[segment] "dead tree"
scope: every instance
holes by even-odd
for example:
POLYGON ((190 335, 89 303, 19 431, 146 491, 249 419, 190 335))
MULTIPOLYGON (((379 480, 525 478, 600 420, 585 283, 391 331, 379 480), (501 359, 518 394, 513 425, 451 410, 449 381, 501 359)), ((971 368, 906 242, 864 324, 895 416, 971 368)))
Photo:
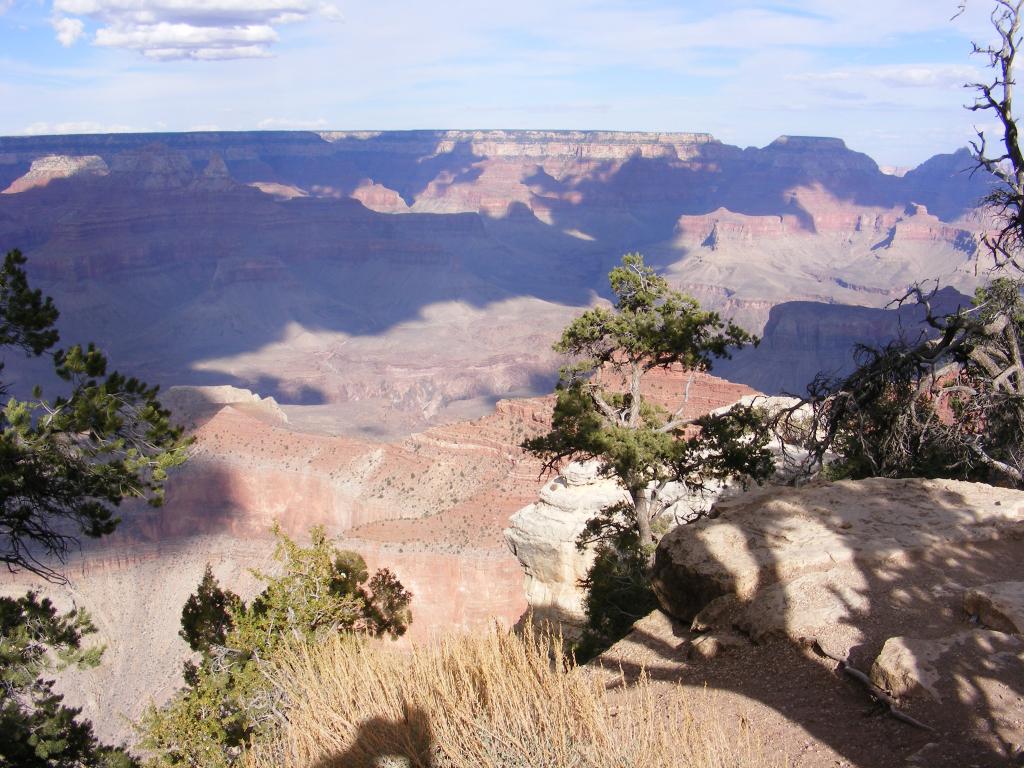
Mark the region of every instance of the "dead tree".
POLYGON ((818 377, 809 385, 807 398, 776 416, 775 431, 801 443, 810 451, 804 467, 807 472, 819 471, 832 455, 838 456, 839 476, 942 476, 1024 485, 1024 372, 1021 336, 1024 325, 1024 307, 1018 282, 1002 277, 980 292, 976 303, 950 314, 937 314, 931 308, 931 295, 914 286, 901 301, 921 305, 929 331, 911 342, 902 338, 880 348, 861 346, 856 351, 857 367, 851 374, 838 378, 818 377))
POLYGON ((976 92, 975 101, 966 108, 974 112, 991 111, 999 122, 1002 135, 1001 148, 998 153, 990 154, 990 145, 983 130, 976 130, 977 138, 971 144, 978 169, 991 174, 998 182, 985 201, 999 223, 996 232, 985 236, 984 244, 993 256, 997 267, 1010 267, 1020 272, 1023 266, 1020 257, 1024 243, 1024 154, 1020 148, 1018 123, 1014 112, 1015 60, 1022 43, 1022 16, 1024 0, 996 0, 990 19, 998 38, 998 44, 973 45, 973 53, 985 57, 994 75, 990 81, 967 84, 976 92))
POLYGON ((974 53, 983 56, 993 74, 991 80, 967 84, 976 92, 969 111, 993 113, 1001 129, 1000 150, 994 151, 983 130, 971 144, 978 171, 992 176, 993 189, 982 201, 996 222, 995 231, 984 236, 982 244, 994 261, 993 279, 979 292, 973 305, 949 314, 934 313, 930 295, 919 286, 912 287, 897 304, 917 303, 923 310, 927 332, 912 340, 902 338, 881 348, 862 346, 855 351, 856 369, 845 378, 816 377, 800 405, 777 416, 776 432, 798 438, 809 450, 806 470, 818 471, 829 456, 839 454, 841 470, 851 476, 892 476, 925 475, 983 479, 1024 487, 1024 371, 1020 336, 1024 333, 1024 303, 1021 299, 1024 271, 1024 160, 1014 103, 1016 57, 1024 39, 1024 0, 996 0, 990 17, 996 41, 988 45, 974 44, 974 53))

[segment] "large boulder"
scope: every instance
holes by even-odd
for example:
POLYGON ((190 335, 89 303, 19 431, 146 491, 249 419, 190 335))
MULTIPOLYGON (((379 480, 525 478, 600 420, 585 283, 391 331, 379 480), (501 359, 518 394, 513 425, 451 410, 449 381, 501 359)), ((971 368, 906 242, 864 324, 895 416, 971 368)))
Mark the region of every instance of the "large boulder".
MULTIPOLYGON (((874 479, 817 484, 798 488, 766 488, 717 502, 709 518, 675 528, 662 539, 655 556, 653 586, 665 611, 689 621, 715 598, 731 595, 748 609, 757 598, 772 602, 792 635, 794 615, 781 609, 794 604, 794 598, 818 588, 834 594, 837 607, 848 615, 857 609, 851 596, 842 594, 847 587, 860 592, 869 589, 867 583, 853 583, 870 571, 888 568, 899 572, 916 554, 940 548, 963 548, 1007 536, 1024 537, 1024 492, 950 480, 874 479)), ((836 617, 821 606, 823 616, 836 617)))
POLYGON ((808 485, 800 488, 770 488, 717 502, 709 518, 676 528, 664 536, 654 556, 653 585, 663 610, 690 624, 696 649, 702 633, 716 649, 718 638, 737 631, 758 645, 779 641, 799 644, 811 658, 828 665, 840 659, 869 675, 873 683, 907 704, 915 717, 925 722, 956 722, 1000 753, 1013 754, 1024 742, 1024 641, 1021 637, 1023 583, 1015 581, 1024 552, 1024 492, 956 481, 872 479, 808 485))
POLYGON ((558 623, 570 633, 584 625, 586 620, 579 580, 585 577, 594 557, 592 548, 580 551, 576 543, 588 520, 604 509, 628 499, 627 493, 613 480, 598 476, 596 462, 569 464, 560 476, 546 484, 540 491, 539 500, 518 511, 511 519, 504 535, 510 548, 524 569, 526 598, 535 618, 558 623))

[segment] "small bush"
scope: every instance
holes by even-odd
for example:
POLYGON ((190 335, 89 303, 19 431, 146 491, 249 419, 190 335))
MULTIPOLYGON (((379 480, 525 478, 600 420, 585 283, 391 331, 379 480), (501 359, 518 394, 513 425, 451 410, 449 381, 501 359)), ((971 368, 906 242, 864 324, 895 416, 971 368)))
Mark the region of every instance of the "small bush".
POLYGON ((604 540, 598 544, 595 559, 585 579, 580 583, 587 593, 584 603, 588 624, 574 651, 581 662, 591 659, 628 634, 634 623, 659 607, 650 584, 650 578, 647 569, 647 555, 640 547, 635 537, 625 546, 616 546, 604 540))
POLYGON ((274 575, 251 571, 267 585, 248 605, 219 587, 209 566, 196 593, 188 599, 182 614, 182 635, 201 655, 199 663, 187 662, 184 671, 186 686, 162 708, 149 707, 140 724, 143 748, 150 754, 147 764, 153 768, 231 768, 246 748, 273 733, 273 718, 281 692, 268 680, 268 670, 280 648, 291 642, 315 643, 343 634, 400 637, 410 622, 411 595, 391 572, 383 568, 371 577, 361 555, 336 548, 320 526, 310 530, 311 545, 302 548, 275 526, 278 544, 275 554, 281 571, 274 575))

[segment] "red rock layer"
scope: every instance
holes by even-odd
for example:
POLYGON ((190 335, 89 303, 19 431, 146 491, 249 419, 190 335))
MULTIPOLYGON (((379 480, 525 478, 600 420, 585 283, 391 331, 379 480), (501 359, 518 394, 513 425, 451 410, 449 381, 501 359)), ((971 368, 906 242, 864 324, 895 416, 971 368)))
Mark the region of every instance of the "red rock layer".
MULTIPOLYGON (((549 397, 499 402, 493 413, 478 420, 440 426, 392 444, 298 432, 230 406, 223 407, 197 429, 192 458, 171 480, 163 509, 131 512, 110 551, 117 561, 103 567, 132 568, 134 556, 146 560, 168 542, 189 536, 227 534, 232 539, 264 539, 275 521, 300 539, 315 524, 344 539, 344 545, 362 551, 372 567, 390 566, 415 594, 413 640, 425 638, 442 628, 479 626, 493 619, 512 623, 525 607, 520 566, 505 546, 501 533, 512 513, 534 500, 542 478, 541 462, 520 450, 521 441, 547 430, 553 399, 549 397)), ((689 413, 698 414, 731 402, 752 390, 705 374, 695 374, 690 386, 689 413)), ((655 371, 645 389, 653 399, 673 409, 678 407, 690 376, 680 370, 655 371)))

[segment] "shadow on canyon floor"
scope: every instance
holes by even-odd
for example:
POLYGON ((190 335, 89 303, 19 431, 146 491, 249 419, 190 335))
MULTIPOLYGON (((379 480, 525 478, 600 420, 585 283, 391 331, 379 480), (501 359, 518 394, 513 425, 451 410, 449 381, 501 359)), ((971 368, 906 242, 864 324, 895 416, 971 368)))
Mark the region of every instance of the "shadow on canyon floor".
MULTIPOLYGON (((924 324, 924 311, 916 304, 900 307, 874 308, 817 302, 794 301, 781 303, 772 307, 758 346, 745 348, 733 353, 732 358, 715 362, 714 373, 733 382, 742 383, 764 393, 804 396, 808 385, 820 373, 833 378, 851 373, 855 366, 854 350, 860 343, 881 347, 899 338, 914 344, 927 331, 935 333, 924 324)), ((951 288, 943 288, 931 299, 932 309, 937 314, 954 313, 958 308, 971 306, 970 298, 951 288)))
MULTIPOLYGON (((627 639, 638 653, 607 654, 602 661, 614 669, 621 667, 628 685, 644 670, 652 679, 681 685, 693 691, 704 688, 731 692, 770 708, 861 768, 889 767, 935 741, 942 746, 928 759, 930 768, 1007 766, 1020 758, 1020 744, 1012 743, 993 725, 996 705, 1000 704, 1002 728, 1024 716, 1024 672, 1018 658, 998 647, 982 662, 971 663, 971 651, 982 654, 984 642, 944 657, 937 686, 941 702, 921 691, 906 699, 904 709, 913 717, 937 729, 932 734, 893 719, 871 704, 865 688, 811 656, 813 651, 777 636, 758 646, 724 653, 711 660, 691 659, 686 647, 694 636, 684 625, 673 623, 672 632, 656 634, 639 629, 627 639)), ((837 625, 862 637, 850 647, 849 661, 866 673, 887 638, 899 636, 929 640, 976 628, 963 613, 963 592, 970 587, 1019 578, 1021 543, 1015 540, 979 542, 957 552, 931 534, 931 526, 947 521, 969 521, 968 502, 954 491, 941 493, 934 508, 920 507, 920 521, 902 555, 879 565, 854 562, 848 583, 857 598, 845 601, 845 617, 837 625)), ((766 514, 754 535, 768 539, 787 536, 784 518, 766 514)), ((781 581, 781 563, 769 561, 761 569, 762 588, 781 581)), ((801 606, 789 604, 783 591, 776 609, 783 623, 799 616, 801 606)), ((693 595, 692 610, 679 618, 687 622, 714 595, 693 595)), ((716 558, 695 536, 687 540, 702 553, 690 562, 716 558)), ((844 501, 844 509, 877 502, 875 498, 859 500, 855 490, 844 501)), ((831 510, 840 527, 849 523, 842 510, 831 510)), ((835 599, 844 601, 842 592, 834 590, 835 599)))
MULTIPOLYGON (((795 186, 821 186, 836 198, 870 206, 904 205, 929 191, 943 195, 950 212, 971 205, 986 190, 978 177, 950 192, 939 182, 963 157, 940 161, 927 183, 882 174, 870 159, 830 142, 794 140, 746 150, 716 143, 696 144, 692 159, 641 157, 593 162, 581 155, 580 168, 557 178, 524 160, 521 170, 532 204, 547 211, 542 221, 527 204, 509 199, 504 217, 467 213, 398 215, 372 212, 347 196, 368 178, 394 190, 408 203, 432 187, 437 192, 479 184, 487 158, 467 139, 427 131, 324 138, 315 133, 167 134, 0 139, 3 149, 56 147, 113 158, 122 151, 166 153, 169 165, 202 179, 201 169, 214 152, 223 156, 234 179, 210 189, 188 181, 160 190, 149 166, 100 178, 71 178, 0 199, 0 247, 20 247, 28 253, 30 277, 55 297, 64 314, 63 327, 69 340, 96 339, 121 368, 166 382, 203 361, 251 353, 287 341, 290 328, 378 338, 405 322, 421 320, 427 307, 461 304, 480 309, 520 297, 570 307, 586 307, 596 295, 608 297, 607 272, 625 252, 670 239, 679 215, 709 213, 722 206, 751 215, 797 215, 811 229, 813 222, 788 191, 795 186), (333 189, 337 197, 276 200, 243 184, 255 180, 333 189)), ((325 394, 309 388, 290 397, 282 382, 260 382, 285 402, 319 402, 325 394)), ((656 268, 686 253, 648 254, 656 268)), ((243 380, 218 372, 210 382, 245 384, 243 380)))

